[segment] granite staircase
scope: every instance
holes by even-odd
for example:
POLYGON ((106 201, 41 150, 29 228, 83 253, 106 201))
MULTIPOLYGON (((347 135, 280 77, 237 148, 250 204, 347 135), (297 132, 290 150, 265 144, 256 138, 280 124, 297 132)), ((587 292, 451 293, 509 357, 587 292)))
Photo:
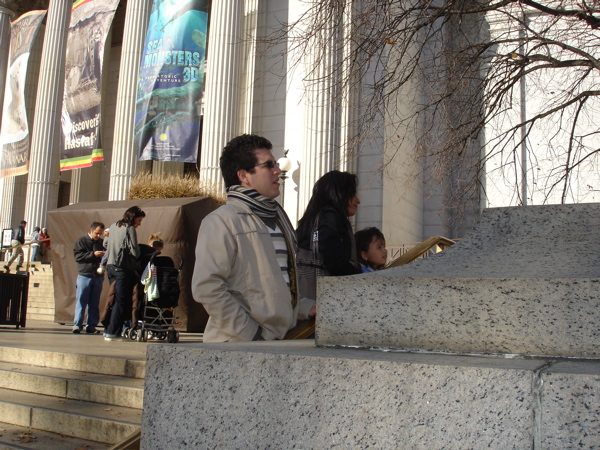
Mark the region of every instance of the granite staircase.
POLYGON ((119 348, 133 343, 117 343, 106 347, 101 335, 71 335, 68 331, 58 334, 49 331, 35 334, 13 332, 2 330, 0 336, 0 422, 11 424, 107 444, 115 444, 140 429, 141 422, 145 365, 143 359, 144 349, 136 359, 131 359, 119 348), (28 345, 27 339, 47 340, 46 344, 28 345), (69 352, 60 350, 70 348, 69 352))
POLYGON ((29 269, 29 286, 27 311, 26 320, 40 320, 53 321, 55 308, 54 303, 54 294, 52 266, 48 263, 35 262, 30 264, 29 269))

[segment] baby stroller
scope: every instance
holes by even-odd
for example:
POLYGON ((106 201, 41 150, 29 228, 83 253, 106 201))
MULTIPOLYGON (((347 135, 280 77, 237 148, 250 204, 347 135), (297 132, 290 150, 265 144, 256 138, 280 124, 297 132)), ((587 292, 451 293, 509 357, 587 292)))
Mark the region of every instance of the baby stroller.
POLYGON ((180 292, 180 283, 181 269, 183 265, 183 258, 179 255, 175 254, 180 260, 179 268, 175 268, 173 260, 167 256, 159 256, 161 252, 156 252, 152 256, 141 278, 145 288, 143 311, 140 315, 141 319, 132 328, 124 330, 124 335, 130 339, 145 342, 149 339, 167 340, 171 344, 179 341, 179 332, 174 329, 176 317, 175 313, 178 303, 180 292))

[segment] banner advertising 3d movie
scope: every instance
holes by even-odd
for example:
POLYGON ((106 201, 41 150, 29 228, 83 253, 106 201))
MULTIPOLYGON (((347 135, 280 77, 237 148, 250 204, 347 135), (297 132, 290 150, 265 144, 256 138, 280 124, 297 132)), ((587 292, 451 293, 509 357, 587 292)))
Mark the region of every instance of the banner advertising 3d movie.
POLYGON ((201 103, 204 80, 204 70, 209 4, 209 0, 155 0, 153 6, 141 62, 137 94, 135 124, 135 136, 140 160, 152 160, 196 163, 200 130, 201 103))
POLYGON ((25 84, 29 57, 32 45, 45 15, 47 11, 31 11, 22 15, 11 24, 11 32, 9 58, 8 63, 0 138, 2 145, 0 161, 0 178, 25 174, 28 172, 30 139, 25 104, 25 84))
POLYGON ((65 87, 61 121, 63 133, 62 132, 60 170, 63 171, 91 166, 94 161, 104 160, 101 145, 101 113, 102 71, 105 43, 119 0, 78 0, 73 3, 67 43, 65 69, 65 87))

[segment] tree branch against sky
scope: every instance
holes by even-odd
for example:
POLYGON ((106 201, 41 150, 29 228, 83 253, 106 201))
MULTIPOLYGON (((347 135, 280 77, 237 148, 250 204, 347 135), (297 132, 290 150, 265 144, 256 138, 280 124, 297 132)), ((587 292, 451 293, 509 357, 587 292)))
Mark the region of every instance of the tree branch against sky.
MULTIPOLYGON (((304 14, 297 22, 286 24, 266 40, 274 43, 285 37, 291 43, 288 48, 300 63, 308 54, 314 62, 333 47, 343 56, 325 72, 315 67, 304 67, 304 79, 307 86, 329 76, 339 93, 361 90, 361 98, 351 143, 359 151, 375 130, 385 129, 385 144, 391 148, 401 148, 408 132, 416 132, 416 155, 424 172, 438 183, 446 183, 451 178, 462 187, 446 203, 452 208, 483 192, 489 194, 491 203, 531 204, 582 201, 587 196, 573 193, 576 186, 589 186, 590 192, 599 190, 600 142, 597 122, 600 116, 600 0, 545 1, 517 0, 486 1, 480 0, 308 0, 304 14), (351 17, 352 27, 336 43, 328 40, 333 28, 344 26, 343 16, 351 17), (413 92, 412 107, 399 111, 398 100, 408 92, 413 92)), ((382 168, 391 161, 383 159, 382 168)))

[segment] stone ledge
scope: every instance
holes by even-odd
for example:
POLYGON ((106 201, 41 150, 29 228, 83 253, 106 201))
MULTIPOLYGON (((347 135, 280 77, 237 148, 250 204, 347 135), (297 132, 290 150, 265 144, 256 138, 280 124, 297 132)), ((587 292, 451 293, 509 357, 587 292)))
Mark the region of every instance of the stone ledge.
POLYGON ((598 325, 597 312, 600 306, 600 280, 582 278, 554 279, 436 278, 405 278, 379 276, 328 277, 319 280, 316 341, 319 346, 348 346, 393 348, 414 351, 426 351, 460 353, 510 354, 561 357, 600 358, 600 332, 598 325))
POLYGON ((600 363, 567 361, 554 364, 545 360, 441 356, 360 350, 315 348, 313 341, 263 343, 160 345, 148 346, 148 353, 141 446, 146 449, 181 448, 378 448, 534 448, 534 442, 542 448, 594 447, 600 437, 600 363))

